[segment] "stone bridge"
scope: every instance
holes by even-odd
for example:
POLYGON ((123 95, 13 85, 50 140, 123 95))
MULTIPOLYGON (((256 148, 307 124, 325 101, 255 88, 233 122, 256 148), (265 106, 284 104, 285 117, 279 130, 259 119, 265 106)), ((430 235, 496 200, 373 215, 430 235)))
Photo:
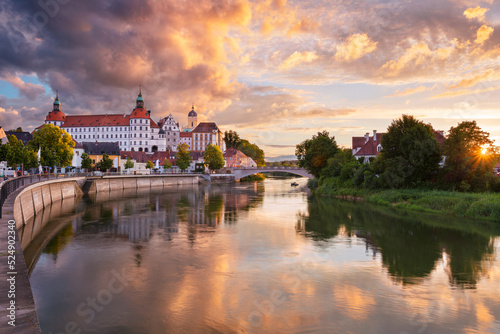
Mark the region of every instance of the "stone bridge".
POLYGON ((306 177, 310 179, 314 178, 313 175, 309 174, 305 169, 297 167, 251 167, 247 168, 224 168, 222 172, 229 174, 233 174, 236 181, 244 177, 258 173, 275 172, 284 172, 294 174, 300 176, 306 177))

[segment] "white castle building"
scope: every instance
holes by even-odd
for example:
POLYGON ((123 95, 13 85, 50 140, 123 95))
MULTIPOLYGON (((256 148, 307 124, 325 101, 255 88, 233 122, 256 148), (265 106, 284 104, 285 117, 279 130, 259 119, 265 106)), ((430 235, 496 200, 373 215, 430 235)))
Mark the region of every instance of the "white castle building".
MULTIPOLYGON (((77 115, 65 115, 61 107, 61 103, 57 95, 53 104, 53 110, 48 113, 45 120, 45 124, 52 124, 57 126, 69 133, 75 141, 118 142, 120 151, 139 151, 149 153, 168 150, 175 151, 180 142, 180 131, 179 124, 175 122, 174 118, 170 115, 164 118, 157 123, 151 119, 151 110, 146 110, 141 90, 136 100, 136 105, 131 114, 77 115)), ((191 119, 188 115, 189 121, 196 123, 196 119, 191 119)))

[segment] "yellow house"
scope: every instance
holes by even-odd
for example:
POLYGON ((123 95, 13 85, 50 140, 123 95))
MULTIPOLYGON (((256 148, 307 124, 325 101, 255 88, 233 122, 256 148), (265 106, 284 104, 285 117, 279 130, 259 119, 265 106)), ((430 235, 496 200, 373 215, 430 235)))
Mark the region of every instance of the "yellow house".
POLYGON ((102 160, 103 154, 107 154, 112 161, 113 159, 113 169, 116 169, 116 171, 119 171, 120 163, 121 165, 120 151, 118 142, 82 142, 81 145, 83 146, 85 153, 89 155, 93 165, 97 164, 102 160))

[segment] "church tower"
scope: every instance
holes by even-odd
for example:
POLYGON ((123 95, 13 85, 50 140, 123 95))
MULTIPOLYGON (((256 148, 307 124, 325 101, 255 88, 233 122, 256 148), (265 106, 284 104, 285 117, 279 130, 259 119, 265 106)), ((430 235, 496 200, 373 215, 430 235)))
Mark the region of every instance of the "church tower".
POLYGON ((198 124, 197 121, 197 114, 194 109, 194 105, 193 103, 191 111, 188 114, 188 123, 187 128, 189 128, 192 130, 194 130, 198 124))
POLYGON ((59 127, 63 125, 66 120, 66 115, 62 112, 61 107, 61 103, 58 97, 58 93, 57 91, 56 96, 56 97, 53 104, 53 110, 48 113, 45 120, 45 124, 51 124, 55 125, 59 127))

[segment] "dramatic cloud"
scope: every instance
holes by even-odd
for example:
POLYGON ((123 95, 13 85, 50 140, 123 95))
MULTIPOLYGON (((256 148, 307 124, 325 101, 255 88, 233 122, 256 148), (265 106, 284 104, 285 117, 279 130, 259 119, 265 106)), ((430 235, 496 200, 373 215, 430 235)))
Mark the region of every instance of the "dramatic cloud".
POLYGON ((493 28, 485 25, 484 25, 480 27, 477 32, 477 37, 475 41, 475 43, 480 44, 482 44, 489 39, 494 30, 493 28))
POLYGON ((376 50, 378 43, 371 40, 366 33, 362 34, 354 34, 349 36, 344 43, 337 47, 337 50, 335 55, 335 59, 341 61, 347 61, 359 59, 365 55, 370 53, 376 50))
POLYGON ((474 8, 469 8, 464 11, 464 14, 469 20, 476 19, 481 22, 484 21, 486 12, 490 9, 486 8, 482 8, 479 6, 478 6, 474 8))
POLYGON ((45 93, 45 89, 42 85, 29 83, 26 83, 19 77, 11 75, 7 75, 3 78, 0 78, 10 83, 19 90, 20 95, 25 97, 30 100, 34 100, 40 95, 45 93))
MULTIPOLYGON (((131 111, 138 92, 138 85, 142 85, 147 107, 155 120, 171 113, 183 125, 193 102, 201 120, 214 120, 223 127, 244 131, 250 136, 252 131, 277 132, 274 140, 284 133, 283 140, 303 139, 315 129, 328 126, 336 131, 346 131, 332 125, 337 121, 364 128, 387 127, 393 117, 402 113, 452 115, 456 105, 464 105, 476 92, 491 93, 489 99, 480 99, 475 105, 477 110, 500 111, 492 89, 499 85, 500 36, 498 32, 500 5, 495 2, 468 0, 351 1, 251 0, 205 0, 195 1, 157 0, 109 0, 63 1, 5 0, 0 2, 0 86, 8 88, 0 97, 2 123, 31 129, 41 124, 58 89, 66 114, 122 113, 131 111), (396 98, 383 98, 409 96, 406 102, 396 98), (374 114, 381 121, 372 126, 374 114)), ((466 109, 460 117, 477 117, 466 109)), ((341 144, 350 144, 347 133, 341 144)), ((294 142, 282 142, 278 145, 290 145, 294 142)))
POLYGON ((285 70, 295 67, 302 63, 309 63, 313 61, 318 58, 318 55, 314 52, 306 51, 302 52, 298 52, 296 51, 281 64, 280 69, 285 70))

